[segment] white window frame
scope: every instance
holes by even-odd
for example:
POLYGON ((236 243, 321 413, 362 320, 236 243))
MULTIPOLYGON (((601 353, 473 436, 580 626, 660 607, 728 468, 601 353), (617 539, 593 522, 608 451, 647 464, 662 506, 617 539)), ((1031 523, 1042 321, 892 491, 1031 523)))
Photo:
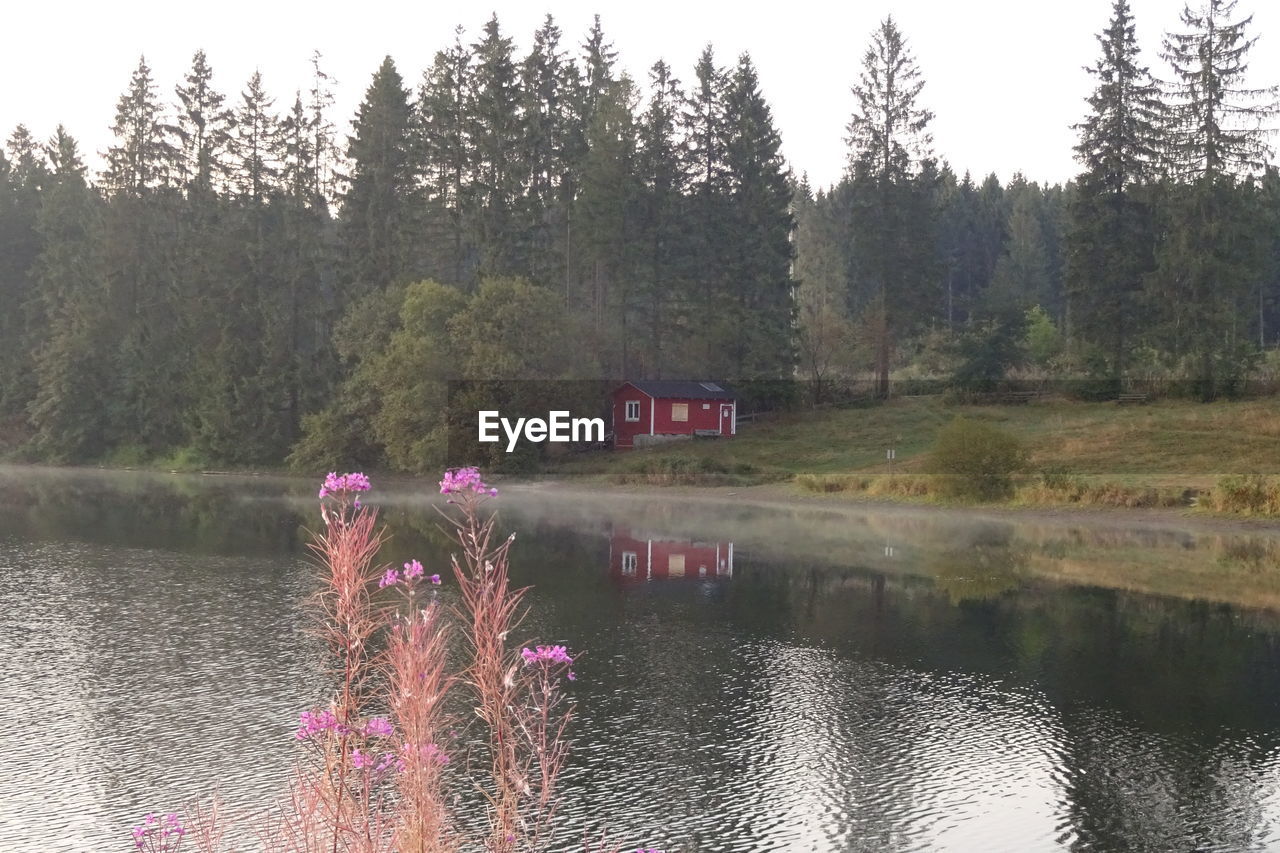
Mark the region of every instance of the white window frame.
POLYGON ((626 400, 624 406, 624 421, 629 422, 638 422, 640 419, 640 401, 636 400, 626 400))
POLYGON ((638 556, 636 552, 624 551, 622 554, 621 571, 623 575, 632 576, 636 574, 638 566, 638 556))

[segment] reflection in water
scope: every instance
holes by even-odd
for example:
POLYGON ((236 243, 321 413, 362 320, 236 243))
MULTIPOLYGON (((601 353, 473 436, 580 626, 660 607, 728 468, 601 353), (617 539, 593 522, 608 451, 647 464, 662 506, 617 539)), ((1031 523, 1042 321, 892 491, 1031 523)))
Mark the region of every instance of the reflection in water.
POLYGON ((733 542, 698 542, 669 537, 659 534, 633 531, 627 527, 620 527, 612 531, 610 538, 609 568, 612 576, 621 582, 678 579, 727 579, 733 576, 733 542))
MULTIPOLYGON (((505 526, 517 532, 516 581, 534 584, 529 634, 579 649, 577 746, 565 778, 565 849, 580 849, 583 827, 608 828, 621 842, 679 851, 1280 850, 1280 621, 1275 538, 1263 529, 1236 536, 1168 529, 1095 529, 895 512, 681 504, 673 500, 584 499, 515 488, 499 502, 505 526), (1213 572, 1216 603, 1173 597, 1213 572), (1137 588, 1170 585, 1169 597, 1107 587, 1137 588)), ((277 793, 294 756, 290 734, 298 710, 320 700, 326 690, 303 602, 313 585, 299 542, 314 504, 309 481, 0 470, 0 640, 10 654, 0 679, 0 851, 117 850, 137 814, 180 802, 216 781, 233 807, 258 805, 277 793)), ((383 515, 393 527, 392 561, 415 556, 442 568, 446 550, 425 497, 383 489, 383 515)))

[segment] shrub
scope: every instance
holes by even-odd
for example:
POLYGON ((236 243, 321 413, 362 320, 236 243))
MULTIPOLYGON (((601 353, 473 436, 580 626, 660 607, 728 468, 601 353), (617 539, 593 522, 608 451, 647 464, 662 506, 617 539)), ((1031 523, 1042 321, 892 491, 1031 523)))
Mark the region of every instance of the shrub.
POLYGON ((956 498, 987 500, 1006 498, 1013 494, 1013 477, 1027 468, 1027 454, 1021 442, 1014 436, 988 424, 958 417, 939 431, 937 441, 928 461, 930 473, 937 475, 937 486, 943 494, 956 498))
POLYGON ((1259 474, 1225 476, 1220 479, 1215 487, 1208 494, 1206 503, 1216 511, 1238 513, 1248 515, 1280 515, 1280 481, 1271 480, 1259 474))

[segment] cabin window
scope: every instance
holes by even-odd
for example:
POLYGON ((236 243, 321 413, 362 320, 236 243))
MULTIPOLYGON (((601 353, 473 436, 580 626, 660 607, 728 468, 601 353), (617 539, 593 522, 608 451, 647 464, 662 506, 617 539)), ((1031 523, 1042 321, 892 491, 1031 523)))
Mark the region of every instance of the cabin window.
POLYGON ((685 554, 670 554, 668 561, 668 570, 669 576, 676 577, 685 575, 685 554))
POLYGON ((640 405, 639 401, 632 400, 625 403, 625 420, 631 422, 638 421, 640 417, 640 405))
POLYGON ((673 422, 688 422, 688 403, 672 403, 671 418, 673 422))
POLYGON ((622 574, 630 576, 634 576, 637 570, 638 560, 637 553, 633 552, 622 552, 622 574))
POLYGON ((705 402, 702 406, 703 410, 709 410, 710 408, 710 404, 705 402))

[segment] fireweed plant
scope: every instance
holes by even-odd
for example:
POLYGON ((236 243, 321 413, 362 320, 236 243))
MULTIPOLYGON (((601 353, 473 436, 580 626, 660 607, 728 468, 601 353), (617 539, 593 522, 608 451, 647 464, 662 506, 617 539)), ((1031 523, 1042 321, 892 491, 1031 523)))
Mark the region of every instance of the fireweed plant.
MULTIPOLYGON (((551 824, 559 804, 558 779, 568 752, 567 728, 574 712, 564 684, 575 679, 574 658, 564 646, 517 647, 510 642, 524 615, 525 588, 511 588, 508 555, 515 537, 496 538, 494 514, 484 512, 484 504, 498 495, 474 467, 447 471, 438 485, 448 504, 440 511, 458 548, 449 565, 459 594, 456 607, 440 605, 433 588, 444 582, 415 559, 398 568, 377 563, 377 556, 388 537, 375 509, 360 503, 371 484, 365 474, 328 474, 318 492, 323 529, 312 533, 309 546, 322 572, 316 603, 336 687, 329 704, 301 712, 293 738, 304 748, 281 806, 259 824, 257 835, 265 851, 288 853, 535 853, 549 846, 551 824), (460 821, 454 809, 467 788, 483 793, 484 820, 460 821), (444 708, 449 695, 473 709, 474 721, 452 719, 444 708), (451 673, 448 656, 456 635, 461 640, 463 669, 451 673)), ((185 841, 196 853, 225 853, 223 820, 216 799, 211 806, 194 809, 189 829, 175 815, 149 816, 132 831, 135 848, 150 853, 176 853, 185 841)), ((600 853, 620 853, 620 848, 603 844, 589 848, 600 853)))

